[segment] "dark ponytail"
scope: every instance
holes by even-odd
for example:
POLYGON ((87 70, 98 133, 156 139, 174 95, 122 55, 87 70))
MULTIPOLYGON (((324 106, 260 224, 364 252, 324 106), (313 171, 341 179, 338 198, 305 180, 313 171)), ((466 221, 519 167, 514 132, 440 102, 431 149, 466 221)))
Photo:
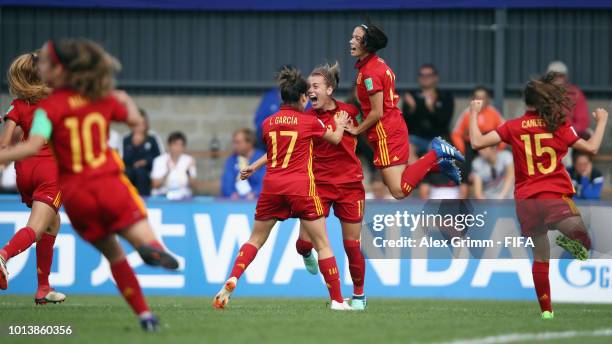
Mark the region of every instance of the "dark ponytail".
POLYGON ((537 79, 528 82, 524 90, 524 99, 527 106, 534 107, 539 116, 544 120, 549 131, 554 132, 559 126, 565 122, 568 113, 571 109, 573 104, 567 95, 565 87, 552 83, 558 74, 554 72, 550 72, 545 75, 537 79))
POLYGON ((369 25, 363 24, 359 26, 365 31, 363 43, 365 50, 371 53, 374 53, 386 47, 388 42, 388 38, 382 29, 375 25, 369 25))
POLYGON ((298 103, 302 95, 306 94, 308 88, 307 83, 302 76, 299 70, 293 67, 283 66, 277 75, 276 80, 280 91, 282 102, 285 104, 294 104, 298 103))

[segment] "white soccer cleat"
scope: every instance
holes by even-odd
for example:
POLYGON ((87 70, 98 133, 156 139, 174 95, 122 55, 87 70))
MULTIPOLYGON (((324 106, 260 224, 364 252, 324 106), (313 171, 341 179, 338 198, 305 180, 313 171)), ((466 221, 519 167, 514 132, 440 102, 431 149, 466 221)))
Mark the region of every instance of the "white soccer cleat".
POLYGON ((51 288, 45 290, 39 290, 35 297, 35 303, 39 305, 50 303, 61 303, 65 301, 66 295, 51 288))
POLYGON ((236 287, 237 283, 237 277, 232 277, 227 280, 223 287, 221 289, 216 295, 213 300, 213 307, 217 309, 224 309, 229 302, 232 293, 236 287))
POLYGON ((336 311, 354 311, 354 309, 350 306, 348 302, 343 302, 341 303, 334 300, 332 300, 331 303, 330 309, 336 311))
POLYGON ((0 289, 5 290, 8 288, 8 271, 6 266, 6 262, 2 256, 1 254, 0 257, 0 289))

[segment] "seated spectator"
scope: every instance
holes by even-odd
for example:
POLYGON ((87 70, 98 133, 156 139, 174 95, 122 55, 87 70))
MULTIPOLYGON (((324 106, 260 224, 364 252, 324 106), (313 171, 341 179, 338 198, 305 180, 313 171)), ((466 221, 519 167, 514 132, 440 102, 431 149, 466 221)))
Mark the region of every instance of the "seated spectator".
POLYGON ((256 147, 259 149, 264 150, 266 149, 265 144, 262 137, 262 125, 264 120, 269 116, 275 113, 279 110, 281 101, 279 89, 275 87, 275 88, 269 90, 263 95, 254 115, 254 122, 256 130, 256 147))
POLYGON ((470 176, 474 189, 474 195, 476 199, 509 199, 513 198, 514 181, 514 167, 512 153, 506 150, 498 150, 498 147, 487 147, 478 152, 479 156, 472 161, 472 172, 470 176))
POLYGON ((429 145, 432 139, 438 136, 448 137, 451 122, 454 110, 454 100, 453 95, 449 92, 437 89, 438 81, 438 74, 434 65, 430 64, 424 64, 419 68, 418 77, 419 90, 405 93, 402 111, 410 133, 410 148, 411 156, 410 161, 416 160, 416 157, 425 154, 428 150, 429 145))
POLYGON ((568 170, 576 191, 574 198, 579 199, 597 200, 601 198, 601 194, 604 182, 604 178, 601 172, 593 167, 592 158, 590 155, 580 152, 576 152, 575 155, 573 167, 569 168, 568 170))
MULTIPOLYGON (((143 108, 139 108, 140 114, 144 117, 146 121, 147 131, 147 136, 152 137, 155 141, 160 152, 160 154, 164 154, 165 152, 164 142, 158 133, 150 127, 149 122, 149 116, 143 108)), ((130 132, 121 136, 120 144, 118 150, 120 155, 123 156, 123 143, 126 137, 132 133, 130 132)), ((109 143, 111 140, 109 138, 109 143)))
POLYGON ((382 175, 377 170, 370 176, 370 191, 365 194, 365 199, 374 200, 393 200, 394 198, 392 197, 383 181, 382 175))
POLYGON ((167 198, 174 200, 187 198, 192 196, 192 189, 196 180, 196 163, 194 158, 184 153, 187 142, 185 135, 180 132, 172 132, 168 138, 168 153, 163 154, 154 159, 151 175, 153 188, 152 195, 166 195, 167 198))
POLYGON ((468 189, 467 186, 461 185, 457 185, 449 178, 444 174, 440 172, 430 172, 424 179, 419 188, 419 197, 424 200, 432 199, 437 200, 445 199, 449 200, 454 199, 463 199, 467 198, 468 189))
POLYGON ((124 138, 122 143, 123 159, 125 166, 125 173, 132 183, 137 189, 140 195, 147 196, 151 195, 151 173, 154 159, 160 155, 160 148, 155 137, 149 134, 148 121, 145 111, 140 108, 140 113, 144 120, 141 125, 134 127, 131 133, 124 138))
POLYGON ((265 174, 265 167, 260 169, 253 174, 246 180, 240 180, 240 171, 261 157, 266 153, 255 148, 255 135, 252 130, 245 128, 234 131, 232 144, 233 146, 233 153, 226 161, 221 180, 221 196, 236 199, 256 199, 259 195, 261 191, 263 178, 265 174))
POLYGON ((571 100, 572 107, 569 111, 568 118, 570 123, 574 128, 578 135, 584 138, 591 137, 590 122, 591 117, 589 113, 586 98, 581 89, 577 85, 570 83, 568 75, 569 75, 567 66, 561 61, 553 61, 548 65, 547 72, 557 73, 554 83, 565 87, 568 96, 571 100))

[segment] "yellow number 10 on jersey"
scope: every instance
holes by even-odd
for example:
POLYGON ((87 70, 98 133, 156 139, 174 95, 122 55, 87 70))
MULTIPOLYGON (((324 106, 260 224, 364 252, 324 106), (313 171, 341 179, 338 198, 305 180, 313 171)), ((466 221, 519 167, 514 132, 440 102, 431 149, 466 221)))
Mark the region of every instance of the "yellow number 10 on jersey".
POLYGON ((72 154, 73 172, 77 173, 83 170, 82 152, 84 152, 84 159, 88 166, 92 168, 98 167, 106 161, 106 157, 105 153, 107 145, 107 123, 103 116, 97 112, 88 114, 83 120, 82 125, 79 129, 79 121, 77 117, 69 117, 64 120, 64 124, 70 130, 70 142, 72 154), (100 143, 100 153, 95 157, 93 142, 93 137, 92 132, 95 124, 99 133, 100 143), (80 136, 83 141, 81 146, 80 136))
MULTIPOLYGON (((557 158, 555 150, 551 147, 542 146, 541 140, 546 139, 553 139, 553 133, 542 133, 534 135, 535 147, 535 153, 537 157, 541 157, 544 155, 549 155, 550 159, 550 165, 544 168, 544 164, 540 162, 537 163, 537 169, 542 174, 547 174, 553 172, 557 166, 557 158)), ((525 134, 520 136, 520 138, 524 144, 528 173, 530 175, 534 175, 535 172, 532 147, 531 142, 531 135, 525 134)))

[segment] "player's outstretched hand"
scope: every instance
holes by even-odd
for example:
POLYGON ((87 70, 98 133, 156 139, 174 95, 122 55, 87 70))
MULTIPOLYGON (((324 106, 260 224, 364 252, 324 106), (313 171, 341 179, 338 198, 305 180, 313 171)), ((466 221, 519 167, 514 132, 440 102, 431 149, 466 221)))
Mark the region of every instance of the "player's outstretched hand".
POLYGON ((484 101, 477 99, 475 99, 470 102, 470 112, 478 114, 482 110, 483 102, 484 101))
POLYGON ((254 172, 254 168, 250 165, 240 171, 240 178, 241 180, 245 180, 249 178, 254 172))
POLYGON ((605 109, 601 108, 597 108, 592 114, 596 122, 600 122, 602 120, 606 120, 608 116, 608 112, 605 109))
POLYGON ((354 125, 352 121, 349 121, 345 127, 345 131, 351 134, 352 135, 356 136, 360 133, 358 133, 358 128, 354 125))
POLYGON ((347 112, 345 111, 340 111, 334 116, 334 120, 337 127, 346 127, 348 122, 349 122, 349 117, 347 112))

